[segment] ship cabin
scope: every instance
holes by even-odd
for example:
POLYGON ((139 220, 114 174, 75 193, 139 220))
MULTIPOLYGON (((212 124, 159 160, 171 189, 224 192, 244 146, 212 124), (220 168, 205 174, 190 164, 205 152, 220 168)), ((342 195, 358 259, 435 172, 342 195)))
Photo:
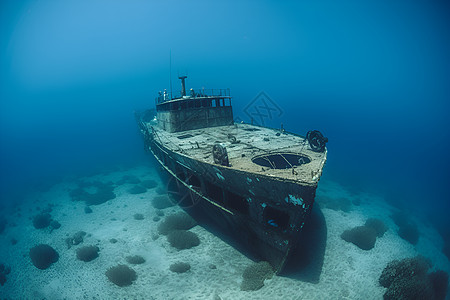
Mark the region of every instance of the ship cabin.
POLYGON ((165 91, 158 96, 155 101, 157 116, 158 127, 170 133, 203 128, 228 125, 233 125, 233 116, 230 93, 230 89, 190 89, 188 96, 186 92, 185 83, 186 76, 180 76, 181 83, 182 87, 180 96, 173 98, 165 91))

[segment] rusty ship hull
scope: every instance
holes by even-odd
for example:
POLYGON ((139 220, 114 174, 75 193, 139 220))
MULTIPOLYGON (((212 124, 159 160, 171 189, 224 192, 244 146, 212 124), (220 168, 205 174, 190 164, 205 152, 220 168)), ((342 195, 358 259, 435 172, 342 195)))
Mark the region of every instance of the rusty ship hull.
POLYGON ((180 131, 175 134, 162 129, 154 119, 149 122, 139 122, 145 141, 146 148, 151 152, 163 169, 168 172, 179 190, 184 191, 184 207, 194 206, 227 231, 236 233, 240 240, 258 257, 269 262, 277 273, 281 271, 293 248, 297 244, 302 229, 310 214, 314 201, 317 186, 327 155, 326 150, 320 153, 311 150, 305 137, 278 130, 245 124, 236 124, 180 131), (229 165, 221 165, 213 162, 211 150, 218 141, 228 149, 229 165))

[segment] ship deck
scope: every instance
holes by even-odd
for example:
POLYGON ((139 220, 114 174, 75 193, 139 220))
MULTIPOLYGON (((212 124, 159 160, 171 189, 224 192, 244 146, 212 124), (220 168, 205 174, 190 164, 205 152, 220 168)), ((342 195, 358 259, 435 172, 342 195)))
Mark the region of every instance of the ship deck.
MULTIPOLYGON (((205 128, 172 133, 167 132, 148 122, 147 126, 152 126, 156 132, 155 140, 170 150, 200 161, 213 164, 214 160, 212 150, 214 144, 219 143, 226 147, 231 168, 247 172, 312 184, 317 183, 320 178, 323 167, 326 161, 327 151, 317 152, 312 151, 306 138, 286 132, 282 133, 278 130, 246 124, 238 124, 205 128), (258 156, 275 154, 280 160, 280 155, 294 154, 309 158, 310 162, 291 167, 289 163, 283 168, 273 168, 255 163, 252 159, 258 156)), ((281 159, 287 160, 281 155, 281 159)))

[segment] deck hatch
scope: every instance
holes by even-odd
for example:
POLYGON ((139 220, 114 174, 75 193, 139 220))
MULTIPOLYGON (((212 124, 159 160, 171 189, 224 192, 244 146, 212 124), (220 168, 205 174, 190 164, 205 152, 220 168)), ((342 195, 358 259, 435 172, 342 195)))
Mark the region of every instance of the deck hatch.
POLYGON ((252 162, 256 164, 264 167, 268 167, 272 169, 287 169, 312 162, 310 158, 304 155, 288 153, 273 153, 271 154, 266 154, 257 156, 252 159, 252 162))

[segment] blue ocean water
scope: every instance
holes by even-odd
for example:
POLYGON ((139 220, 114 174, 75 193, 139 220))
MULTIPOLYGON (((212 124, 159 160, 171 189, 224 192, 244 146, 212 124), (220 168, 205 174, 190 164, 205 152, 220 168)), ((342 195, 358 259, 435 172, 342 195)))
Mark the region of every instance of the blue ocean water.
POLYGON ((187 88, 231 88, 235 120, 249 122, 251 118, 263 125, 284 128, 289 131, 305 135, 308 130, 318 129, 328 137, 328 160, 324 176, 347 186, 350 190, 377 193, 394 205, 432 222, 449 235, 450 128, 449 124, 450 76, 450 8, 446 1, 230 1, 219 3, 208 1, 61 1, 6 1, 0 3, 0 200, 3 205, 19 203, 26 193, 55 183, 67 176, 79 176, 120 165, 137 165, 148 160, 132 112, 152 106, 159 90, 170 89, 170 78, 175 92, 179 90, 178 75, 188 75, 187 88))
MULTIPOLYGON (((133 111, 151 106, 158 91, 169 87, 169 53, 172 52, 172 69, 173 91, 179 91, 178 74, 188 74, 188 87, 231 88, 235 117, 249 122, 249 114, 244 111, 263 90, 281 110, 263 119, 267 126, 279 127, 282 122, 286 130, 302 134, 311 129, 320 129, 329 139, 329 158, 326 174, 358 187, 378 189, 390 197, 429 215, 445 217, 449 208, 448 175, 450 70, 448 4, 437 1, 374 1, 363 3, 357 1, 285 2, 236 2, 214 4, 204 1, 189 3, 173 1, 161 4, 138 1, 128 5, 120 1, 68 2, 55 4, 49 1, 1 1, 1 162, 2 194, 12 188, 21 192, 34 182, 76 171, 85 171, 103 165, 120 163, 142 158, 142 149, 133 118, 133 111)), ((2 196, 3 202, 16 201, 14 197, 2 196)))

